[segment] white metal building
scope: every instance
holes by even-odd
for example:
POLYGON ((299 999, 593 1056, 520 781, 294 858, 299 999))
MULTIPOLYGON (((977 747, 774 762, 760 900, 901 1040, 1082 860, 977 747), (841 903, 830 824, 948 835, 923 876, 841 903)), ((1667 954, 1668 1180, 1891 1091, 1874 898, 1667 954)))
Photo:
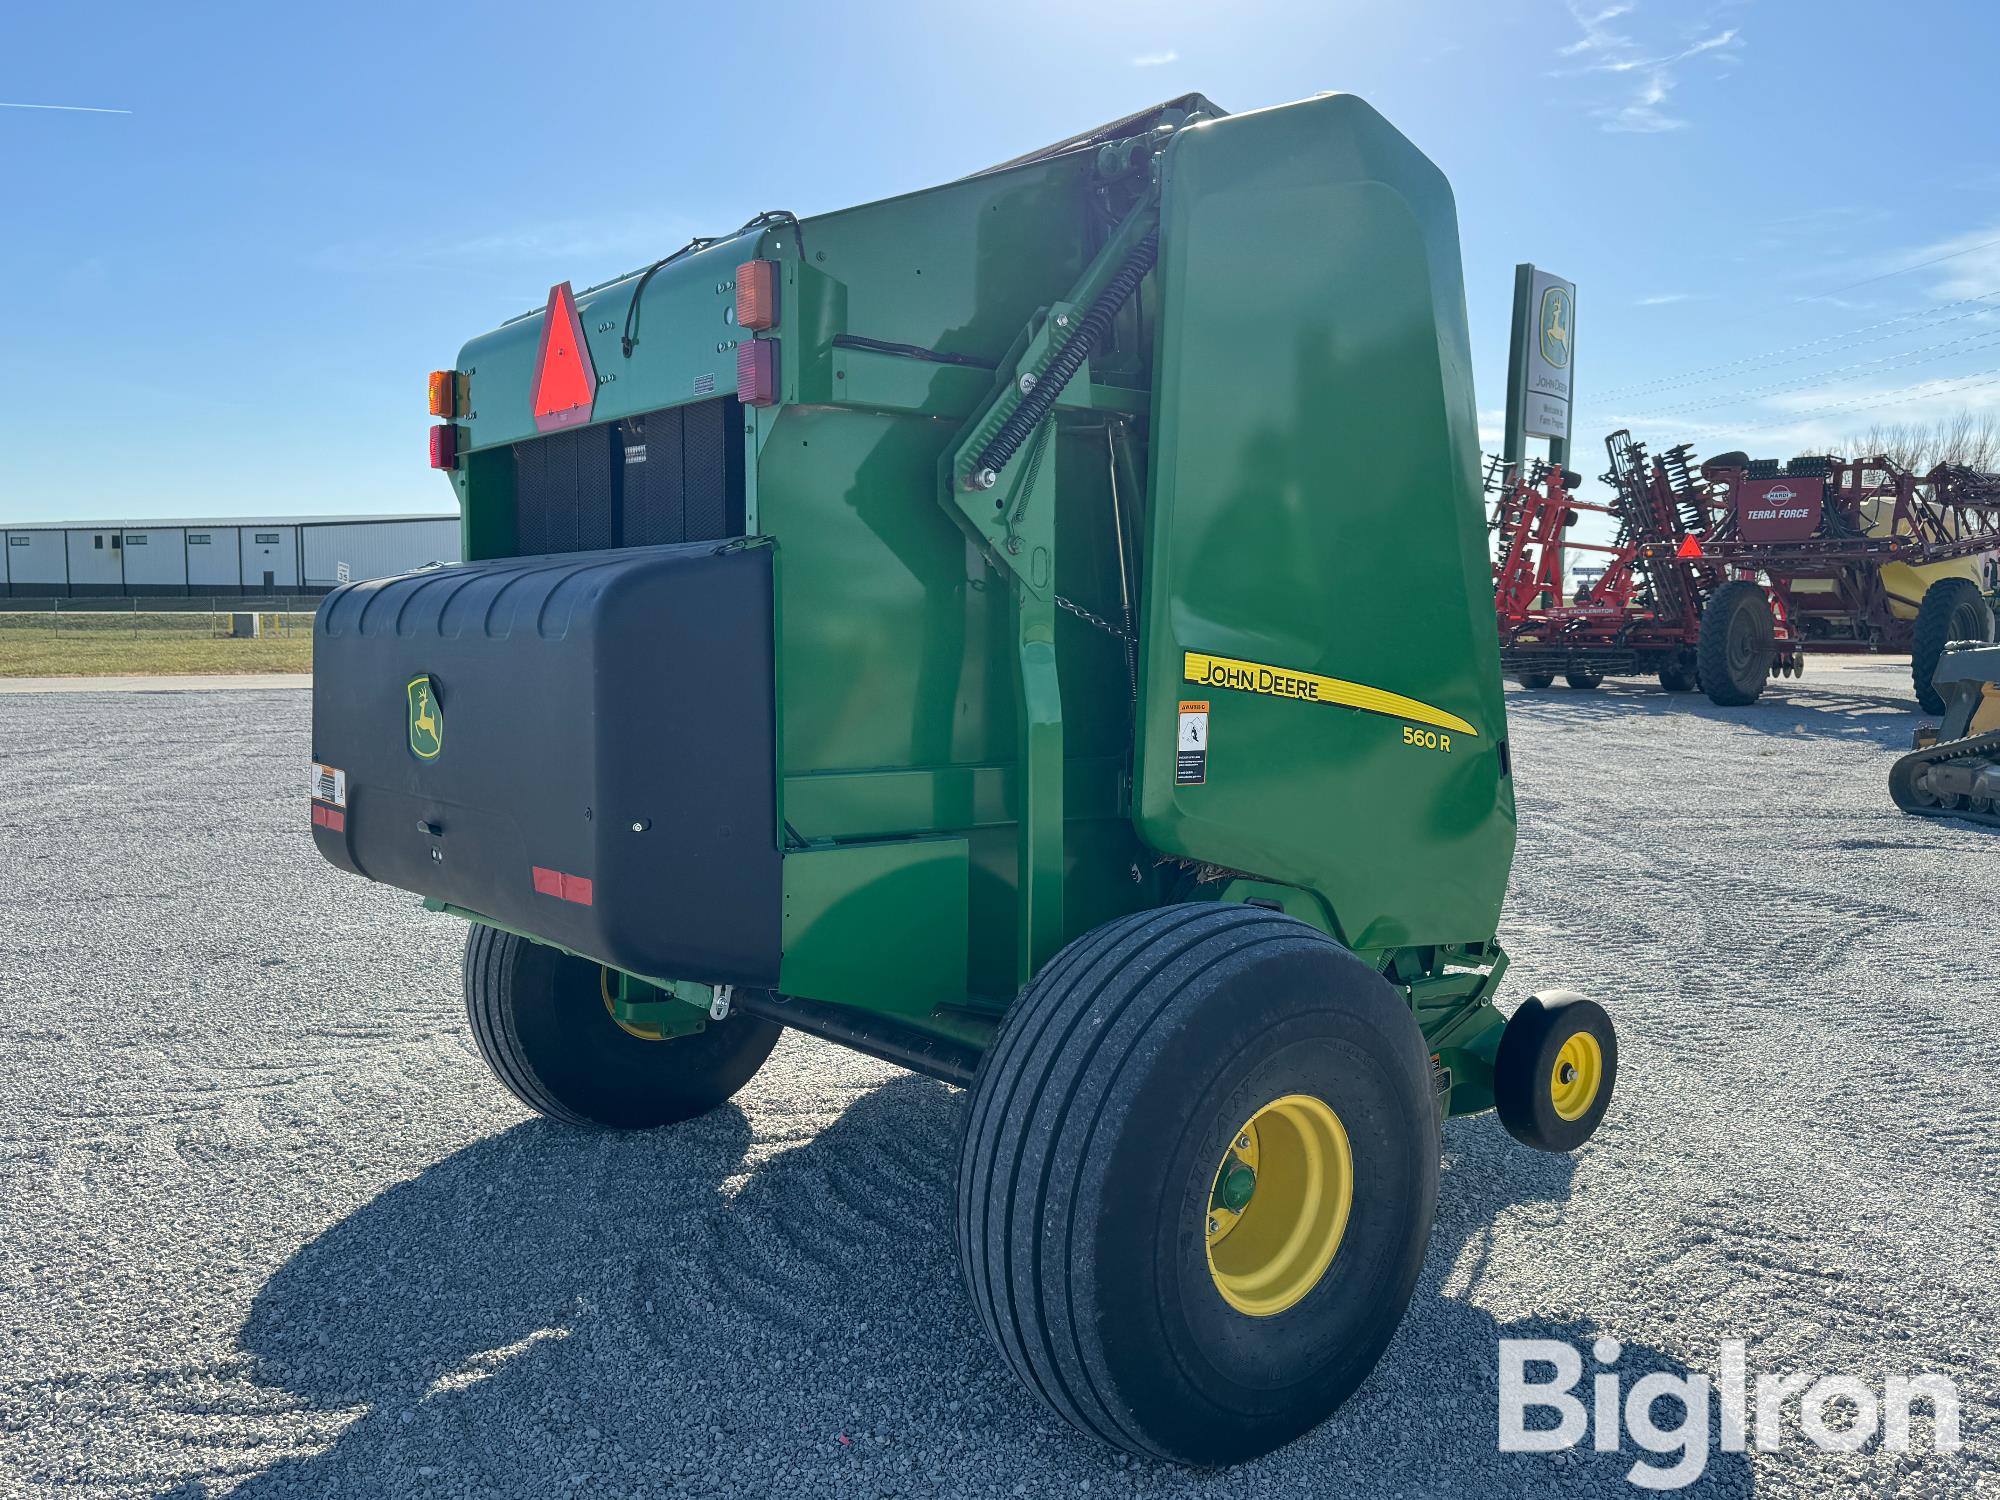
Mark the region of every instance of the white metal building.
POLYGON ((432 562, 454 562, 460 559, 460 524, 457 514, 410 516, 337 516, 31 524, 5 528, 5 547, 0 549, 0 590, 6 597, 219 596, 322 593, 340 583, 395 575, 432 562))

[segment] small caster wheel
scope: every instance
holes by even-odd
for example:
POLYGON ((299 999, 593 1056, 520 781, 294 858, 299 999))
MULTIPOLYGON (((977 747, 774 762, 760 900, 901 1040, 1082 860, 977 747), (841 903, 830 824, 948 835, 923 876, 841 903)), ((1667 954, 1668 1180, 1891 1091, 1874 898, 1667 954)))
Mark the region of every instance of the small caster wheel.
POLYGON ((1505 1024, 1495 1062, 1494 1089, 1496 1111, 1508 1133, 1533 1149, 1567 1153, 1594 1134, 1611 1100, 1617 1074, 1617 1042, 1610 1018, 1599 1004, 1572 991, 1549 991, 1529 997, 1505 1024))

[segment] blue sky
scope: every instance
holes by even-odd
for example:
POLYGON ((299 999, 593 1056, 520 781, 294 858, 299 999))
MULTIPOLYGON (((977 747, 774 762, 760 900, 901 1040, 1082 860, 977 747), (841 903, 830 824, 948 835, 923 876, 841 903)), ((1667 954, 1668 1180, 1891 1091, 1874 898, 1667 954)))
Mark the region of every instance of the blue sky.
POLYGON ((1597 473, 1605 430, 1778 454, 1830 445, 1870 424, 2000 408, 2000 151, 1990 92, 2000 9, 1983 3, 1744 0, 1721 4, 1540 0, 1062 4, 579 4, 566 5, 9 5, 0 10, 0 103, 123 111, 0 107, 0 519, 449 509, 449 491, 425 466, 422 380, 470 335, 541 301, 552 281, 593 282, 769 207, 810 213, 934 183, 1192 88, 1238 110, 1336 88, 1367 97, 1446 170, 1457 191, 1483 422, 1497 430, 1513 264, 1529 259, 1576 279, 1581 466, 1597 473))

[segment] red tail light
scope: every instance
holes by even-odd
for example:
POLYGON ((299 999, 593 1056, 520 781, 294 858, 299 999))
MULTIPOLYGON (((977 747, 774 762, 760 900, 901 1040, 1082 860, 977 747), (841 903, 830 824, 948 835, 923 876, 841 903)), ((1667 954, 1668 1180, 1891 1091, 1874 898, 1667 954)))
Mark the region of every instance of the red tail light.
POLYGON ((430 467, 439 470, 451 470, 457 466, 457 427, 450 425, 437 425, 430 428, 430 467))
POLYGON ((751 331, 767 330, 778 326, 778 301, 777 262, 769 259, 758 259, 741 264, 736 273, 735 316, 738 326, 751 331))
POLYGON ((737 397, 744 405, 769 406, 778 401, 778 340, 753 340, 741 342, 737 350, 737 397))

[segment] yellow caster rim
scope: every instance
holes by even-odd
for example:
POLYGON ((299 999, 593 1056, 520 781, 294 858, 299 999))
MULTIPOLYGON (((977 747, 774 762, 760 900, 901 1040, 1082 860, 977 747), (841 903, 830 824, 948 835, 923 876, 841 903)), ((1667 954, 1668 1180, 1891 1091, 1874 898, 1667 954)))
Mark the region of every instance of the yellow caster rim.
POLYGON ((1237 1130, 1217 1169, 1207 1210, 1206 1247, 1210 1275, 1220 1295, 1236 1310, 1252 1317, 1270 1317, 1295 1305, 1321 1281, 1340 1247, 1352 1206, 1354 1181, 1352 1153, 1347 1134, 1336 1112, 1318 1097, 1293 1093, 1267 1103, 1237 1130))
POLYGON ((644 1026, 631 1023, 619 1017, 616 1012, 613 988, 613 970, 600 965, 600 990, 607 1013, 613 1021, 621 1030, 638 1039, 652 1041, 665 1040, 664 1032, 657 1026, 644 1026))
POLYGON ((1577 1032, 1567 1039, 1560 1050, 1550 1077, 1550 1093, 1553 1106, 1558 1116, 1565 1121, 1574 1121, 1586 1113, 1596 1099, 1602 1084, 1604 1069, 1602 1049, 1596 1038, 1587 1032, 1577 1032))

